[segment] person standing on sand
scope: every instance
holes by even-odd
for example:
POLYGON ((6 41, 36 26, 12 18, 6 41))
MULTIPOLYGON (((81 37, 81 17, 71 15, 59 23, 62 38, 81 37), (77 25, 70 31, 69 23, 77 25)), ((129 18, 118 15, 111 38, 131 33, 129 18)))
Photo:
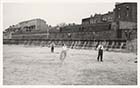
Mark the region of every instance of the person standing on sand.
POLYGON ((54 50, 54 43, 52 43, 51 46, 51 51, 53 54, 54 50))
POLYGON ((63 62, 66 57, 67 53, 67 48, 65 44, 63 44, 62 50, 60 56, 60 60, 63 62))
POLYGON ((98 52, 97 62, 98 61, 104 62, 103 61, 103 45, 100 43, 97 48, 98 52))

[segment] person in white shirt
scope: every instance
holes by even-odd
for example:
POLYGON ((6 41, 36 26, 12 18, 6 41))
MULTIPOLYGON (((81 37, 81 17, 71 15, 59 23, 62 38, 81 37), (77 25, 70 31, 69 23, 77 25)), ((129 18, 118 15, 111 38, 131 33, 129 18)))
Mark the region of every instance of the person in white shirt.
POLYGON ((102 44, 99 44, 97 48, 98 52, 98 53, 97 61, 101 60, 99 61, 103 62, 103 49, 104 49, 102 44))
POLYGON ((62 50, 60 56, 60 60, 63 62, 66 57, 67 53, 67 48, 65 44, 63 44, 62 50))

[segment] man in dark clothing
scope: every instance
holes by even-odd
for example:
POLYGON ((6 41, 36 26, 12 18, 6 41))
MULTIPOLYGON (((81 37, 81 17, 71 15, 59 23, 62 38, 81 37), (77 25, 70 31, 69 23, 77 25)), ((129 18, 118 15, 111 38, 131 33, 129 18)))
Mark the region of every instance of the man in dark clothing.
POLYGON ((99 44, 97 48, 98 52, 97 62, 98 61, 100 60, 102 63, 103 61, 103 45, 101 44, 99 44))
POLYGON ((53 54, 54 50, 54 43, 52 43, 51 46, 51 51, 53 54))

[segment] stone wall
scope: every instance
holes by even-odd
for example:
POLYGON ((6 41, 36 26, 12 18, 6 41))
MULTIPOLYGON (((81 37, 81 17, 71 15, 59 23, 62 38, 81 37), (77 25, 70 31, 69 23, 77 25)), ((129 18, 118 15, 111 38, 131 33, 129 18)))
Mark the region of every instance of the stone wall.
POLYGON ((127 41, 126 46, 127 50, 131 52, 137 53, 137 39, 135 39, 133 40, 127 41))

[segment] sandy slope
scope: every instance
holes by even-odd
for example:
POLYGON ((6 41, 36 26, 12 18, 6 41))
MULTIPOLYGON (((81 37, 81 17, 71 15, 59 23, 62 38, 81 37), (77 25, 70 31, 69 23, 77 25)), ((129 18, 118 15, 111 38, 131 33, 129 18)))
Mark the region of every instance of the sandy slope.
POLYGON ((44 47, 36 47, 32 46, 32 47, 16 45, 4 45, 3 60, 4 64, 3 84, 6 85, 63 85, 114 85, 136 85, 137 83, 137 65, 134 61, 135 55, 131 53, 122 53, 108 52, 104 52, 104 61, 103 63, 99 62, 96 61, 97 53, 97 51, 93 50, 79 50, 71 49, 68 51, 68 55, 63 66, 60 62, 59 58, 61 50, 61 48, 55 48, 55 53, 50 53, 50 48, 44 47))

